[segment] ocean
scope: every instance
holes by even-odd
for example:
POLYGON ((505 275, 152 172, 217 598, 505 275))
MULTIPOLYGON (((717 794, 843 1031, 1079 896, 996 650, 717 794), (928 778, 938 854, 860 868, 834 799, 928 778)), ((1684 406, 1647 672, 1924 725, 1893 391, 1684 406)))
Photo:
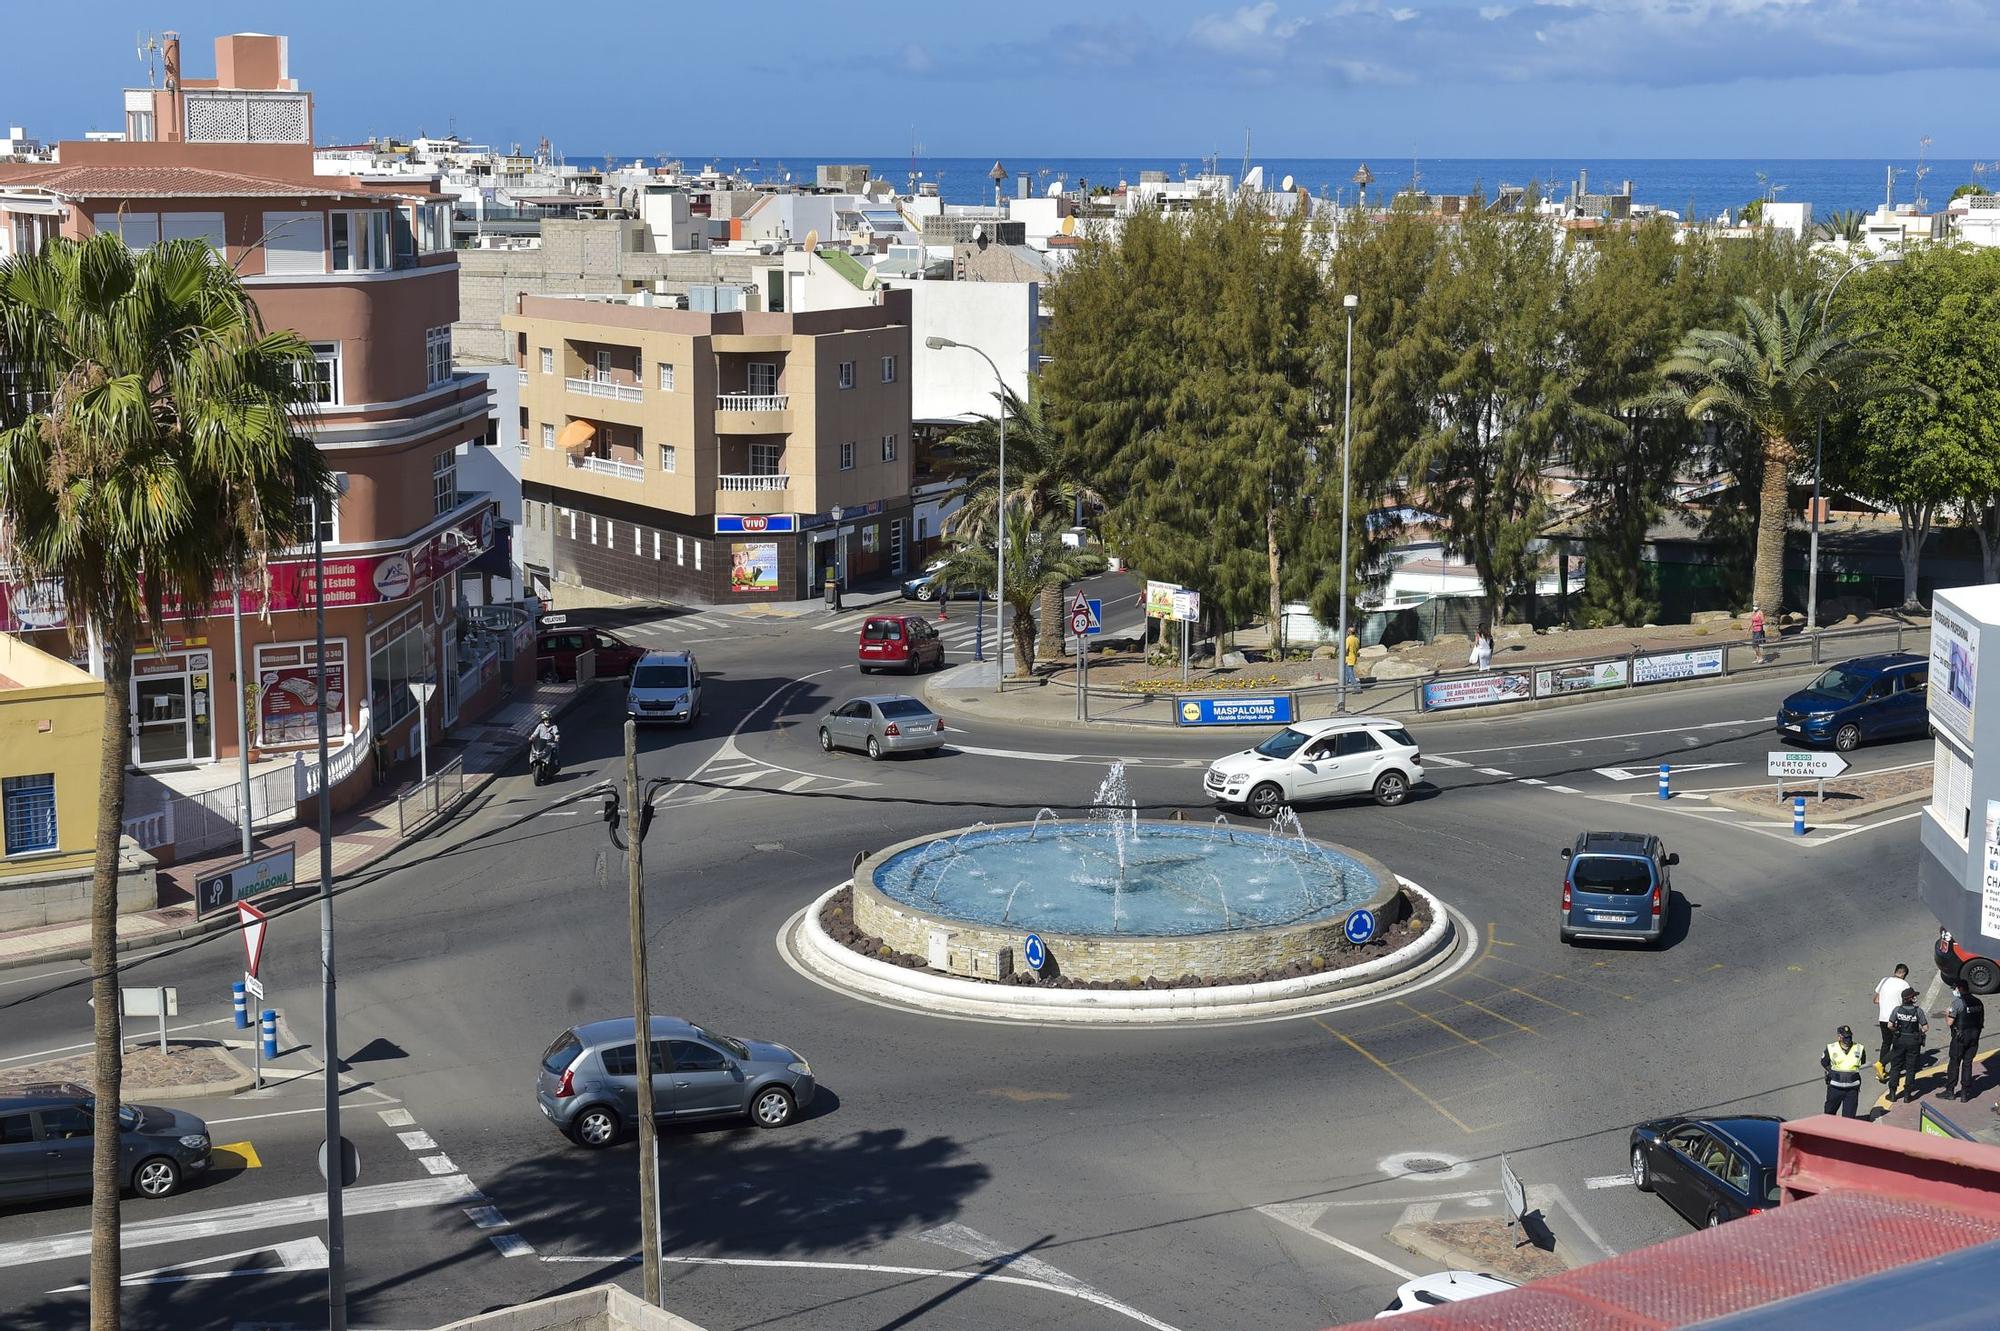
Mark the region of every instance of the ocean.
MULTIPOLYGON (((1970 160, 1793 159, 1787 160, 1564 158, 1507 159, 1309 158, 1251 158, 1263 167, 1267 188, 1277 188, 1286 176, 1313 192, 1354 199, 1354 171, 1365 160, 1375 178, 1369 196, 1384 197, 1418 179, 1426 193, 1463 194, 1482 187, 1490 196, 1502 184, 1540 184, 1544 193, 1565 194, 1581 172, 1587 172, 1590 192, 1603 193, 1630 179, 1635 200, 1691 216, 1711 217, 1774 191, 1780 202, 1811 202, 1815 219, 1841 210, 1871 211, 1888 197, 1902 205, 1923 195, 1931 212, 1941 208, 1958 185, 1974 181, 2000 191, 2000 163, 1984 163, 1990 170, 1981 175, 1970 160)), ((1011 198, 1022 175, 1030 179, 1030 193, 1044 193, 1055 180, 1115 186, 1120 180, 1136 182, 1142 170, 1164 171, 1171 179, 1203 170, 1201 157, 1132 158, 1001 157, 1009 176, 1002 188, 1011 198)), ((817 163, 867 163, 873 174, 905 189, 914 166, 909 157, 666 154, 694 167, 709 165, 737 171, 754 180, 812 180, 817 163)), ((923 180, 936 182, 947 203, 991 203, 993 158, 918 157, 913 163, 923 180)), ((1215 163, 1220 171, 1240 178, 1243 159, 1225 156, 1215 163)), ((595 163, 601 157, 570 155, 571 164, 595 163)), ((659 154, 616 154, 621 162, 659 154)))

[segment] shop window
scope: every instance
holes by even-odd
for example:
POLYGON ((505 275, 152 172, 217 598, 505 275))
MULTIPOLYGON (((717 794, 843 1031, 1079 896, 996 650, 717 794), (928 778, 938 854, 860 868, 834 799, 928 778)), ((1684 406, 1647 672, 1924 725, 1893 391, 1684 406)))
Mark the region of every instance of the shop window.
POLYGON ((372 721, 378 733, 385 731, 416 711, 416 702, 410 686, 415 683, 428 683, 430 678, 425 662, 428 639, 421 613, 405 616, 401 626, 393 626, 372 636, 369 669, 372 721))
MULTIPOLYGON (((256 649, 258 744, 266 748, 316 742, 318 730, 318 671, 313 643, 259 645, 256 649)), ((331 640, 326 644, 326 715, 329 738, 336 743, 346 736, 346 702, 347 692, 345 641, 331 640)))
POLYGON ((10 856, 52 851, 59 849, 57 825, 55 779, 53 773, 7 777, 0 784, 0 816, 4 816, 5 853, 10 856))

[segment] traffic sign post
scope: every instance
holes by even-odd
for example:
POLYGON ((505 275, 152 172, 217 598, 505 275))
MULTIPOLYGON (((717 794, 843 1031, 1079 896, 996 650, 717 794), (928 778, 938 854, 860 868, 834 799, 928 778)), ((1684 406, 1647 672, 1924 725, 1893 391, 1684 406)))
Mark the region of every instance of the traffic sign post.
POLYGON ((1775 780, 1775 799, 1783 801, 1787 781, 1814 780, 1817 785, 1817 802, 1823 803, 1825 798, 1825 780, 1843 775, 1849 765, 1846 759, 1836 752, 1782 750, 1767 752, 1767 774, 1775 780))
POLYGON ((1101 632, 1101 602, 1078 592, 1070 602, 1068 613, 1068 628, 1076 641, 1077 661, 1077 696, 1076 715, 1078 720, 1087 723, 1089 719, 1088 710, 1087 678, 1088 666, 1087 637, 1101 632))
POLYGON ((1378 920, 1374 912, 1366 908, 1357 908, 1347 916, 1344 926, 1344 936, 1349 943, 1358 946, 1363 945, 1374 940, 1377 932, 1378 920))
POLYGON ((1039 975, 1047 960, 1046 946, 1037 934, 1030 933, 1024 940, 1023 957, 1026 965, 1039 975))
POLYGON ((260 909, 246 902, 238 902, 236 906, 246 953, 246 970, 249 977, 257 977, 268 924, 268 916, 260 909))
POLYGON ((1500 1172, 1503 1195, 1509 1211, 1508 1227, 1511 1228, 1518 1224, 1523 1226, 1523 1238, 1515 1244, 1517 1248, 1530 1241, 1532 1236, 1527 1235, 1524 1221, 1528 1210, 1524 1185, 1512 1168, 1506 1154, 1502 1153, 1500 1160, 1500 1172))

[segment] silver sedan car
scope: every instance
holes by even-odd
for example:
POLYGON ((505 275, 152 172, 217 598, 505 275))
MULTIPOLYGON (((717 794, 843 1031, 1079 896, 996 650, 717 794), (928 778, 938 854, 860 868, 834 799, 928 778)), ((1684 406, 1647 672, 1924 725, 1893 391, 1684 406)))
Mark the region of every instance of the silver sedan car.
POLYGON ((840 747, 864 751, 873 760, 890 754, 934 750, 944 743, 945 723, 920 700, 906 695, 871 695, 850 700, 832 709, 822 719, 817 733, 822 750, 831 752, 840 747))

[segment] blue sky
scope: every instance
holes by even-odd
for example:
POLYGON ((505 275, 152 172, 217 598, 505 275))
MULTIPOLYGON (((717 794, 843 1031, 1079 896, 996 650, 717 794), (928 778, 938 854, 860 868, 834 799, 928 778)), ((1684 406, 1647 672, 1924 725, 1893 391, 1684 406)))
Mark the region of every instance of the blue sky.
POLYGON ((915 138, 930 155, 1239 155, 1248 128, 1259 156, 1913 157, 1925 135, 1933 157, 2000 158, 1989 93, 2000 57, 2000 0, 1265 0, 1245 5, 1193 0, 956 0, 840 6, 783 0, 717 5, 665 0, 636 4, 485 3, 288 5, 212 0, 193 5, 91 0, 13 9, 0 65, 0 117, 50 139, 119 125, 119 88, 145 82, 132 34, 180 23, 190 77, 213 73, 210 41, 219 31, 275 29, 291 37, 292 73, 314 91, 321 140, 445 130, 499 146, 547 136, 565 151, 785 157, 902 156, 915 138))

